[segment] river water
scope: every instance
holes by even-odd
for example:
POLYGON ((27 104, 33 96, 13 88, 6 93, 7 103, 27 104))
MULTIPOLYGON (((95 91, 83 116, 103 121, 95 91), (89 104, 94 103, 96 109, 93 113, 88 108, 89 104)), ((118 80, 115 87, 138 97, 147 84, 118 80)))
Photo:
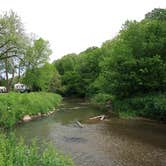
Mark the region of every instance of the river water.
POLYGON ((109 121, 93 121, 87 120, 91 117, 102 114, 102 111, 92 106, 88 103, 82 100, 78 99, 68 99, 63 101, 62 105, 59 107, 57 112, 51 116, 26 123, 16 128, 16 135, 24 138, 27 143, 34 138, 38 139, 40 143, 44 140, 45 141, 51 141, 55 147, 64 153, 71 156, 74 161, 76 165, 81 166, 166 166, 166 125, 144 120, 128 120, 113 118, 109 121), (76 123, 77 120, 81 122, 85 126, 81 129, 76 123))

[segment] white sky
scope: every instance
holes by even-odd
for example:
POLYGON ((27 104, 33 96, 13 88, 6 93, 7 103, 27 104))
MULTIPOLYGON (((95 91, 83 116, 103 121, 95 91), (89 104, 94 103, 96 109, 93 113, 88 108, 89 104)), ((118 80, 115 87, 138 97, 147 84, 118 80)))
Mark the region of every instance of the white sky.
POLYGON ((30 33, 32 32, 45 39, 49 40, 53 53, 51 56, 51 60, 57 59, 61 57, 66 54, 74 52, 78 53, 82 51, 91 46, 101 46, 102 42, 106 40, 110 39, 116 35, 120 29, 122 24, 127 20, 141 20, 145 14, 155 8, 166 8, 166 0, 101 0, 0 0, 0 12, 7 11, 11 9, 15 11, 21 18, 27 32, 30 33))

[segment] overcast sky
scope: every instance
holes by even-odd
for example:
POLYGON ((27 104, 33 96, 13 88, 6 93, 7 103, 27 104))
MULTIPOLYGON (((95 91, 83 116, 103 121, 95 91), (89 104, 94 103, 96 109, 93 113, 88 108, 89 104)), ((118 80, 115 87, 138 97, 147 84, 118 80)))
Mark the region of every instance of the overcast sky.
POLYGON ((53 54, 51 56, 51 60, 57 59, 61 57, 66 54, 74 52, 78 53, 82 51, 91 46, 101 46, 103 41, 113 38, 117 34, 125 20, 141 20, 145 14, 155 8, 166 8, 166 0, 101 0, 0 0, 0 10, 1 12, 10 10, 11 9, 15 11, 21 18, 24 25, 27 33, 34 32, 37 36, 42 37, 50 42, 51 48, 53 50, 53 54))

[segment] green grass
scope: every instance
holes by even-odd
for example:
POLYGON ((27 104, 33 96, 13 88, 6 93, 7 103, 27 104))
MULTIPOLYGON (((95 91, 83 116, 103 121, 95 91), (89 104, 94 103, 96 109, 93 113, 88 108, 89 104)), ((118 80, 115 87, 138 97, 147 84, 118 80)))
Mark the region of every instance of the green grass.
POLYGON ((55 150, 55 148, 50 144, 46 146, 46 145, 41 149, 40 150, 35 142, 33 142, 29 145, 24 145, 26 144, 22 141, 24 140, 17 140, 15 136, 12 134, 10 134, 7 136, 1 133, 0 136, 0 166, 74 166, 73 162, 67 157, 66 157, 55 150))
POLYGON ((0 127, 7 128, 9 128, 13 126, 19 121, 26 115, 34 115, 40 113, 46 113, 54 108, 60 103, 62 99, 60 95, 55 94, 51 93, 42 92, 34 93, 16 93, 0 94, 0 127))

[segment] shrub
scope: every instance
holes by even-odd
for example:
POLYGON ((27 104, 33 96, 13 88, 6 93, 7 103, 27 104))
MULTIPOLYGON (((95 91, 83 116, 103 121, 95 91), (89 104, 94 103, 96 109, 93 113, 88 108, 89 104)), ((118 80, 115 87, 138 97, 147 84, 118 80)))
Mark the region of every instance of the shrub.
POLYGON ((165 94, 151 95, 149 93, 149 95, 138 97, 129 98, 122 100, 115 100, 113 103, 113 110, 121 113, 121 112, 129 114, 129 112, 133 112, 136 116, 141 116, 150 118, 163 121, 166 121, 166 96, 165 94))
POLYGON ((111 101, 113 97, 109 94, 103 93, 99 93, 95 95, 94 95, 91 100, 93 102, 91 103, 100 104, 107 104, 108 101, 109 103, 110 99, 111 101))

